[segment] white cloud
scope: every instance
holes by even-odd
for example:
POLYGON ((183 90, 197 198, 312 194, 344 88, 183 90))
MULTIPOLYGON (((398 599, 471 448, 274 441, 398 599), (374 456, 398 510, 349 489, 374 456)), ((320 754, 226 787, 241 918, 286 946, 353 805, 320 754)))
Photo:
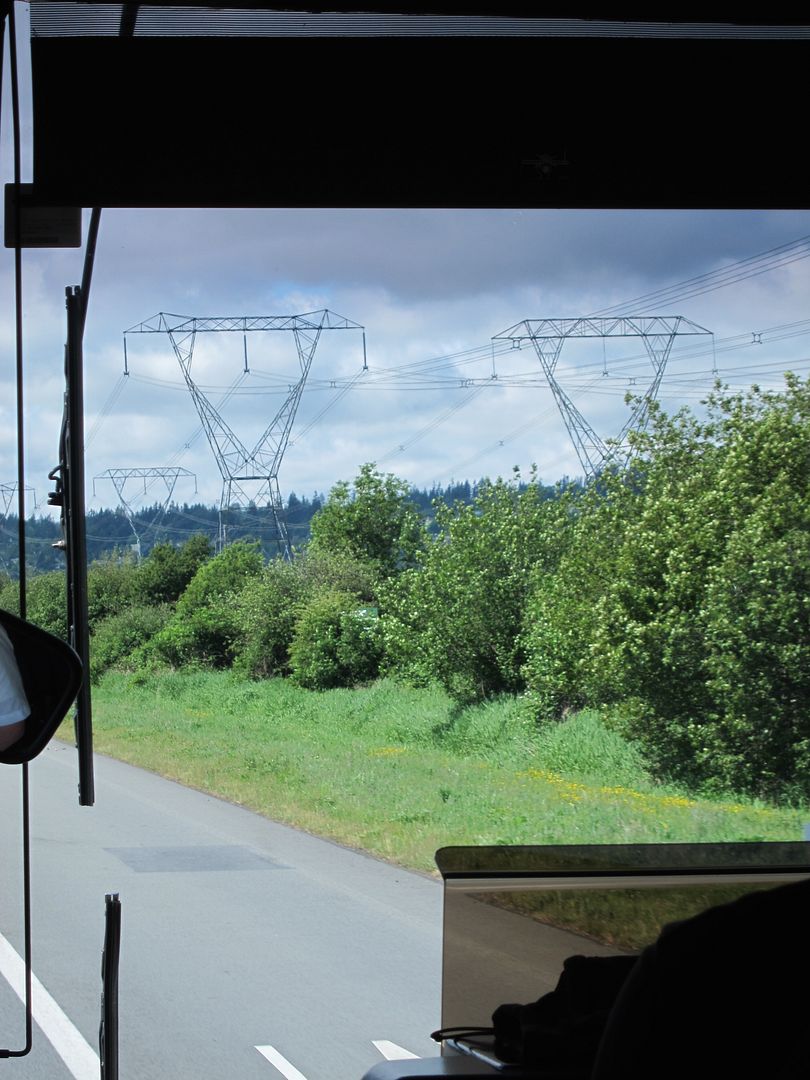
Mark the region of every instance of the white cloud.
MULTIPOLYGON (((496 380, 472 398, 463 380, 491 376, 490 337, 522 319, 584 315, 810 234, 810 214, 805 212, 305 211, 114 211, 103 213, 86 335, 86 405, 88 432, 115 391, 121 391, 88 446, 88 478, 114 467, 181 465, 197 473, 200 498, 218 501, 221 480, 204 437, 183 449, 200 424, 166 337, 129 338, 130 378, 122 386, 123 330, 161 310, 190 315, 292 314, 327 307, 365 326, 369 371, 342 397, 339 390, 363 366, 360 335, 324 331, 281 472, 282 493, 325 491, 369 459, 419 485, 501 474, 536 463, 546 482, 581 469, 532 350, 495 358, 496 380), (517 371, 538 373, 534 386, 505 386, 517 371), (422 365, 410 382, 401 378, 403 365, 422 365), (425 360, 449 358, 428 368, 425 360)), ((808 334, 754 344, 753 333, 804 319, 810 274, 808 259, 660 311, 684 315, 716 332, 717 351, 686 357, 674 349, 661 395, 668 406, 697 399, 710 385, 714 366, 736 384, 764 380, 757 365, 773 362, 769 378, 778 379, 782 366, 808 372, 808 334), (720 340, 739 337, 730 351, 720 340)), ((81 251, 26 253, 24 282, 29 472, 38 492, 56 455, 61 407, 65 287, 81 279, 81 251)), ((249 376, 221 413, 241 440, 251 446, 284 400, 267 376, 279 376, 282 390, 299 369, 291 335, 253 335, 248 342, 249 376)), ((559 369, 583 413, 603 437, 618 432, 627 414, 622 395, 631 385, 626 357, 640 355, 638 385, 643 385, 643 351, 632 343, 605 347, 610 376, 600 377, 601 342, 589 358, 566 346, 559 369)), ((214 402, 239 375, 244 362, 241 334, 198 337, 192 372, 214 402)), ((0 378, 4 393, 0 447, 0 482, 16 475, 13 444, 7 437, 12 420, 13 310, 8 301, 0 313, 0 378)), ((10 254, 0 263, 0 285, 10 298, 10 254)), ((114 490, 97 485, 96 504, 117 502, 114 490)), ((178 485, 177 498, 193 497, 178 485)))

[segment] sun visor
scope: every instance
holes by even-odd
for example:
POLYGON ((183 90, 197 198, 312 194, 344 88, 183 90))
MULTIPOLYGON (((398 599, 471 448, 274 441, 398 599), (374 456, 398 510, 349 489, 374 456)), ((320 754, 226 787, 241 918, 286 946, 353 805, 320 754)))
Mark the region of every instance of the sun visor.
POLYGON ((491 19, 479 29, 459 21, 443 31, 428 23, 386 23, 383 17, 316 14, 109 4, 33 3, 31 7, 34 120, 34 184, 38 201, 83 206, 485 206, 588 207, 805 205, 807 198, 798 140, 778 137, 791 112, 777 103, 802 100, 803 41, 650 39, 535 26, 544 20, 523 20, 495 35, 491 19), (761 117, 765 143, 752 137, 752 117, 761 117), (775 69, 781 73, 777 85, 763 74, 775 69))

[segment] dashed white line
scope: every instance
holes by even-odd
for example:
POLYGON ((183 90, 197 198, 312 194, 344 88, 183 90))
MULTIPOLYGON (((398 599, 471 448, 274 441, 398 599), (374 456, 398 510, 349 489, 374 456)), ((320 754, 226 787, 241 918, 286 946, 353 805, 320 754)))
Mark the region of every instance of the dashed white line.
POLYGON ((263 1045, 254 1047, 260 1053, 288 1080, 306 1080, 302 1073, 294 1066, 277 1050, 273 1046, 267 1045, 263 1045))
POLYGON ((388 1040, 372 1040, 374 1046, 386 1060, 398 1060, 417 1059, 419 1056, 388 1040))
MULTIPOLYGON (((75 1080, 98 1080, 100 1069, 98 1056, 55 1000, 36 977, 32 975, 32 1011, 34 1020, 60 1057, 75 1080)), ((23 961, 4 936, 0 933, 0 971, 21 1001, 25 1002, 25 966, 23 961)))

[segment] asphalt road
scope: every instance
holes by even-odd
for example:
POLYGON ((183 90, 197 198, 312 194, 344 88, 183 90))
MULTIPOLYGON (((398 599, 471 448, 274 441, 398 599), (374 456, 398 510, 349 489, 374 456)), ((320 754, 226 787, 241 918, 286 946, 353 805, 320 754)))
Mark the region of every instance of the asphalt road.
MULTIPOLYGON (((109 759, 96 759, 96 807, 83 809, 77 804, 75 750, 54 742, 31 767, 34 940, 33 969, 44 990, 36 995, 34 1051, 26 1058, 1 1063, 5 1076, 20 1080, 98 1077, 97 1048, 105 893, 118 892, 123 907, 120 988, 120 1080, 204 1080, 236 1075, 242 1080, 299 1080, 296 1070, 307 1080, 359 1080, 367 1069, 400 1048, 421 1056, 436 1052, 427 1035, 440 1019, 441 888, 439 883, 266 820, 250 812, 109 759), (382 1054, 373 1041, 387 1041, 382 1054)), ((16 1047, 23 1041, 22 1005, 12 989, 16 952, 22 954, 19 813, 20 770, 0 765, 0 1045, 16 1047)))

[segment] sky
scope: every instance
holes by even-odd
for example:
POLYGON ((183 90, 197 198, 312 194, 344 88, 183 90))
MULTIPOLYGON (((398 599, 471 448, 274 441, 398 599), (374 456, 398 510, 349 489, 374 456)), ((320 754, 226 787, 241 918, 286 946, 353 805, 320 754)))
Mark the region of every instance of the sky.
MULTIPOLYGON (((726 267, 810 234, 809 214, 803 212, 481 211, 108 210, 103 211, 85 337, 85 387, 88 507, 115 506, 119 497, 105 473, 111 469, 182 467, 196 476, 178 478, 174 500, 217 502, 222 481, 167 334, 127 334, 127 377, 124 373, 124 331, 162 311, 191 317, 292 315, 329 309, 364 327, 363 331, 324 330, 319 340, 278 477, 283 497, 325 492, 369 461, 420 487, 537 468, 545 483, 583 472, 532 347, 492 352, 491 337, 526 319, 577 318, 726 267)), ((677 336, 658 395, 667 409, 698 403, 717 375, 734 386, 780 384, 783 370, 808 371, 810 259, 800 258, 730 285, 671 303, 637 305, 645 314, 679 315, 713 334, 677 336)), ((47 470, 55 463, 63 391, 64 287, 81 280, 81 250, 25 252, 24 275, 27 477, 39 503, 45 499, 47 470)), ((627 416, 624 394, 644 391, 653 371, 640 341, 626 338, 564 343, 557 371, 559 382, 600 437, 618 434, 627 416)), ((292 333, 252 333, 247 340, 249 373, 219 412, 240 440, 251 448, 282 404, 300 369, 292 333)), ((215 405, 244 371, 245 343, 241 333, 198 334, 191 375, 215 405)), ((10 258, 4 253, 2 280, 2 421, 0 482, 13 482, 13 319, 10 258)), ((124 493, 135 504, 144 496, 133 479, 124 493)), ((146 492, 147 504, 163 499, 161 483, 146 492)))
MULTIPOLYGON (((667 410, 699 403, 717 376, 735 387, 780 385, 785 369, 806 375, 810 366, 810 243, 734 271, 735 283, 706 291, 723 269, 810 236, 810 213, 805 211, 303 210, 103 210, 85 336, 86 461, 88 509, 119 505, 107 470, 182 467, 195 475, 178 477, 174 501, 218 503, 222 481, 167 335, 127 335, 128 376, 124 376, 124 331, 162 311, 191 317, 292 315, 330 309, 365 329, 322 332, 278 475, 282 496, 327 493, 338 480, 351 480, 366 461, 421 488, 536 469, 546 484, 583 471, 532 346, 493 350, 492 337, 525 319, 572 319, 624 304, 622 314, 681 316, 711 333, 676 337, 658 395, 667 410), (660 300, 648 294, 693 280, 660 300)), ((64 290, 81 279, 82 249, 25 251, 23 282, 27 506, 44 514, 49 470, 56 463, 63 394, 64 290)), ((246 348, 241 333, 197 335, 191 376, 216 406, 236 381, 240 384, 218 411, 239 439, 251 448, 279 409, 299 372, 294 337, 290 332, 251 333, 246 348)), ((628 416, 625 394, 644 392, 653 371, 640 339, 566 341, 556 370, 560 384, 602 439, 617 434, 628 416)), ((0 485, 15 482, 13 264, 10 251, 0 254, 0 485)), ((160 502, 166 493, 160 481, 145 492, 131 479, 124 493, 132 504, 160 502)), ((0 172, 9 179, 8 139, 3 140, 0 172)))

